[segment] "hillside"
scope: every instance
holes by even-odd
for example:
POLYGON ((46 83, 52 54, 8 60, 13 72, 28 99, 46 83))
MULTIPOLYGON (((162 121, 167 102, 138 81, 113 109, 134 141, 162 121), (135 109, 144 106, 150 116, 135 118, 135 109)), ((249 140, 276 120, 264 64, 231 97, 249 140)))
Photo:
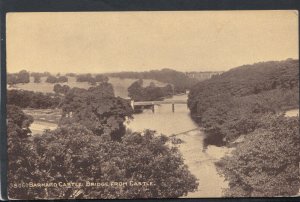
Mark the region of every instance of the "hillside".
POLYGON ((299 61, 290 59, 289 60, 274 62, 264 62, 238 67, 206 81, 200 82, 193 87, 189 94, 188 105, 194 120, 204 129, 206 136, 204 140, 206 145, 225 145, 235 148, 231 155, 225 157, 216 163, 219 173, 223 175, 229 184, 229 188, 225 190, 225 195, 229 197, 262 197, 289 196, 297 194, 300 187, 298 169, 300 144, 299 129, 299 117, 295 116, 289 117, 284 115, 287 110, 299 108, 299 61))
POLYGON ((211 134, 220 136, 214 141, 221 141, 224 137, 226 141, 232 141, 242 134, 255 129, 256 122, 247 122, 247 117, 254 117, 258 118, 268 113, 275 113, 294 108, 298 108, 299 98, 299 77, 298 60, 284 60, 286 61, 273 62, 275 61, 258 63, 251 65, 246 65, 239 67, 233 69, 220 75, 208 80, 200 82, 193 87, 189 95, 188 105, 192 115, 199 124, 203 126, 211 134), (245 128, 235 127, 240 124, 251 124, 245 128))

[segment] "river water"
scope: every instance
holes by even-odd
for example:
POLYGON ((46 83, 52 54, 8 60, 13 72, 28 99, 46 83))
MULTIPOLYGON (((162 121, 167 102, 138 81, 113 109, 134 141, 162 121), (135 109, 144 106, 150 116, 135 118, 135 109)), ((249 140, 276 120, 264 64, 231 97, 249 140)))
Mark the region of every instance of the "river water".
MULTIPOLYGON (((142 131, 146 129, 150 129, 154 130, 159 134, 161 133, 167 136, 180 133, 180 134, 175 137, 182 139, 183 143, 179 145, 179 149, 183 156, 186 165, 188 165, 190 172, 198 178, 199 186, 197 191, 189 193, 186 197, 190 198, 197 197, 222 197, 222 189, 227 187, 227 184, 224 180, 217 172, 214 163, 223 156, 230 152, 228 148, 222 147, 208 146, 207 150, 203 152, 203 141, 204 135, 202 131, 198 130, 192 130, 198 127, 196 123, 191 119, 189 111, 186 104, 175 104, 175 112, 172 112, 172 104, 155 106, 155 111, 153 114, 152 110, 144 110, 143 113, 134 115, 134 119, 127 124, 127 127, 134 131, 142 131)), ((166 100, 187 100, 187 95, 180 95, 166 100)))

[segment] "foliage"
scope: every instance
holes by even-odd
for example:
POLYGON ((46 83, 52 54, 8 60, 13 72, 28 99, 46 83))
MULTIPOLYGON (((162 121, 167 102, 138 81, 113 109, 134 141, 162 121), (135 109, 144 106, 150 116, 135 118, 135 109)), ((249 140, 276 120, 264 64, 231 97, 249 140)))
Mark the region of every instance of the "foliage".
POLYGON ((57 82, 61 83, 68 82, 68 78, 65 76, 60 76, 57 78, 57 82))
POLYGON ((97 74, 95 77, 95 81, 98 82, 108 82, 109 80, 110 79, 106 76, 102 74, 97 74))
POLYGON ((81 183, 85 186, 75 187, 51 187, 17 188, 9 187, 9 196, 16 199, 20 198, 24 199, 31 198, 39 199, 60 198, 68 199, 73 198, 86 198, 90 199, 97 198, 107 199, 114 198, 174 198, 186 195, 188 192, 196 190, 198 186, 196 179, 189 171, 177 149, 166 145, 168 138, 164 136, 159 136, 152 131, 147 130, 143 133, 134 133, 129 131, 118 141, 113 141, 105 135, 96 135, 90 130, 81 124, 61 125, 58 129, 51 131, 45 131, 42 135, 34 137, 32 142, 26 137, 19 138, 14 136, 20 134, 16 128, 27 126, 31 123, 21 111, 14 106, 8 109, 9 156, 14 157, 9 160, 10 165, 9 174, 10 182, 15 183, 43 182, 52 183, 63 183, 72 182, 81 183), (108 186, 98 186, 90 187, 86 186, 86 182, 91 182, 106 183, 108 186), (127 183, 122 186, 115 186, 114 182, 127 183), (145 182, 149 185, 135 185, 139 182, 145 182))
POLYGON ((58 93, 65 94, 70 90, 70 87, 67 85, 63 85, 63 86, 59 84, 55 84, 53 88, 53 90, 54 92, 60 94, 58 93))
POLYGON ((71 77, 76 77, 76 74, 74 73, 67 73, 66 76, 71 77))
POLYGON ((300 148, 299 123, 298 118, 291 118, 267 116, 263 119, 267 121, 260 122, 260 128, 247 136, 245 142, 237 147, 232 156, 223 158, 217 165, 219 166, 219 170, 229 182, 229 187, 226 191, 227 196, 232 197, 263 197, 286 196, 295 195, 298 191, 300 186, 299 171, 299 165, 300 158, 299 154, 300 148))
MULTIPOLYGON (((188 171, 187 167, 183 164, 183 160, 177 149, 167 147, 165 144, 168 139, 164 136, 155 136, 153 131, 145 131, 145 134, 128 132, 120 142, 112 141, 106 139, 101 136, 96 136, 90 131, 83 126, 74 124, 73 126, 64 126, 56 130, 50 132, 46 132, 41 136, 34 137, 34 143, 35 158, 40 160, 33 170, 33 175, 28 176, 34 178, 39 177, 48 182, 58 183, 75 182, 85 184, 87 182, 99 182, 108 183, 108 186, 88 187, 84 186, 78 187, 73 187, 35 188, 34 192, 35 198, 55 198, 58 196, 61 198, 100 198, 104 199, 115 198, 173 198, 185 195, 190 191, 194 191, 198 185, 194 176, 188 171), (152 185, 144 186, 132 186, 133 182, 143 182, 152 183, 152 185), (112 185, 113 182, 123 182, 128 185, 120 186, 112 185)), ((30 193, 13 192, 21 198, 27 198, 30 193)))
POLYGON ((90 74, 79 74, 81 75, 77 75, 76 80, 78 82, 87 82, 93 85, 96 85, 96 82, 104 82, 104 83, 108 82, 109 78, 106 76, 102 74, 98 74, 94 77, 90 74))
POLYGON ((115 140, 119 140, 124 133, 125 129, 124 122, 127 117, 131 117, 132 111, 131 107, 128 101, 118 97, 119 98, 114 97, 114 94, 112 85, 108 83, 100 83, 98 86, 89 88, 88 90, 76 88, 71 89, 66 95, 61 105, 63 112, 61 121, 61 125, 77 123, 84 125, 94 133, 98 135, 109 135, 111 139, 115 140))
POLYGON ((171 85, 168 85, 164 87, 156 87, 154 83, 150 83, 150 85, 146 87, 143 87, 143 81, 141 78, 140 80, 133 82, 131 86, 129 86, 128 91, 128 96, 132 99, 136 101, 149 101, 160 100, 164 97, 170 96, 173 95, 173 89, 171 85))
POLYGON ((46 80, 47 83, 57 83, 58 81, 56 77, 52 75, 49 75, 46 80))
POLYGON ((21 70, 21 71, 17 73, 11 74, 8 73, 7 76, 7 83, 12 85, 20 83, 29 83, 30 81, 30 76, 29 72, 28 72, 25 70, 21 70))
POLYGON ((76 80, 78 82, 89 82, 91 84, 95 84, 96 82, 94 77, 90 74, 80 74, 82 75, 77 75, 76 80))
POLYGON ((49 72, 42 72, 44 73, 36 72, 32 72, 31 71, 30 76, 35 77, 35 76, 42 77, 47 77, 51 75, 49 72))
POLYGON ((34 83, 40 83, 41 81, 41 77, 39 76, 34 76, 34 83))
POLYGON ((58 77, 51 75, 49 75, 46 80, 46 82, 51 83, 61 83, 68 82, 68 78, 65 76, 61 76, 59 75, 58 77))
MULTIPOLYGON (((208 135, 208 139, 215 139, 218 143, 217 145, 233 141, 241 135, 254 131, 258 122, 260 117, 267 113, 276 113, 287 109, 298 108, 299 98, 299 83, 298 78, 299 74, 298 65, 298 60, 285 60, 287 61, 258 63, 253 65, 247 65, 233 69, 209 80, 203 81, 194 86, 189 95, 188 104, 192 115, 197 122, 204 127, 208 135)), ((214 144, 211 140, 207 142, 214 144)))
POLYGON ((51 75, 49 72, 40 73, 38 72, 31 72, 30 75, 31 76, 34 78, 34 83, 40 83, 41 81, 41 77, 47 77, 51 75))
POLYGON ((146 72, 124 72, 112 73, 106 74, 106 75, 114 77, 124 78, 145 79, 153 79, 162 82, 172 84, 174 87, 174 91, 177 93, 181 93, 185 92, 186 89, 190 89, 191 87, 197 83, 197 79, 193 79, 188 77, 185 73, 165 68, 166 69, 158 70, 154 70, 146 72))
POLYGON ((51 108, 55 108, 59 105, 60 101, 60 97, 53 95, 49 94, 45 94, 37 92, 21 90, 8 90, 7 93, 7 103, 11 105, 15 105, 20 107, 23 108, 27 108, 27 107, 31 108, 42 109, 51 108))
POLYGON ((11 184, 18 183, 22 183, 27 182, 33 180, 39 180, 33 176, 32 173, 35 169, 36 163, 36 154, 32 151, 32 146, 28 138, 29 128, 30 124, 33 122, 33 118, 24 114, 19 107, 12 105, 7 105, 7 126, 8 164, 7 177, 8 175, 8 191, 9 195, 16 199, 20 198, 24 196, 30 195, 32 189, 17 188, 13 188, 11 184))
POLYGON ((199 83, 192 89, 189 96, 188 105, 195 120, 203 127, 206 134, 205 143, 210 144, 221 145, 225 144, 229 145, 242 136, 244 139, 237 147, 235 151, 229 156, 224 157, 221 161, 217 163, 219 172, 223 174, 225 178, 229 183, 229 187, 225 192, 228 197, 285 196, 295 195, 298 191, 300 186, 299 179, 298 163, 300 159, 299 152, 300 147, 299 138, 299 122, 298 118, 287 118, 277 115, 289 109, 299 108, 299 64, 298 60, 286 60, 278 62, 269 62, 259 63, 252 65, 246 65, 231 70, 213 78, 199 83))

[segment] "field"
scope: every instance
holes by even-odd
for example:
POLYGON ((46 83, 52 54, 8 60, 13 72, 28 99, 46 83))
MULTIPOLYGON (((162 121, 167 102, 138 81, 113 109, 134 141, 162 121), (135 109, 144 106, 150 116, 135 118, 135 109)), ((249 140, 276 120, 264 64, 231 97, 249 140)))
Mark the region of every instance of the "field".
MULTIPOLYGON (((55 84, 47 83, 45 82, 46 78, 47 77, 42 77, 41 79, 42 83, 35 83, 33 82, 33 78, 32 77, 30 78, 31 82, 30 83, 22 84, 18 84, 13 87, 9 87, 8 89, 19 89, 38 92, 49 93, 53 93, 53 88, 55 84)), ((116 97, 117 96, 119 96, 123 98, 127 98, 128 94, 127 90, 130 85, 135 81, 138 79, 122 79, 114 77, 109 77, 109 82, 113 85, 116 97)), ((88 83, 86 82, 76 82, 76 78, 74 77, 68 77, 68 82, 64 83, 61 84, 63 85, 67 85, 71 87, 75 87, 87 89, 88 88, 92 86, 88 83)), ((151 82, 153 82, 158 86, 165 86, 166 84, 153 80, 147 79, 145 79, 143 83, 144 86, 148 86, 151 82)))
POLYGON ((30 128, 32 135, 41 134, 44 130, 48 129, 52 130, 56 128, 58 123, 61 116, 61 110, 57 109, 24 109, 23 111, 24 113, 33 117, 34 121, 31 125, 30 128))

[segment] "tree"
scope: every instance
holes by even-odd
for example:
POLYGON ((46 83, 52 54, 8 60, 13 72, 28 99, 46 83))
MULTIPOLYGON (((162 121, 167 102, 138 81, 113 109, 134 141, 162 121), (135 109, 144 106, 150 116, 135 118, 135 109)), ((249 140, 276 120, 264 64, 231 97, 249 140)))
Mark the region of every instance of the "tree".
POLYGON ((51 108, 55 108, 58 106, 60 102, 60 98, 51 94, 45 94, 38 92, 29 91, 21 90, 23 91, 17 90, 8 90, 7 95, 7 102, 8 104, 18 106, 22 108, 30 107, 31 108, 42 109, 51 108))
POLYGON ((114 94, 112 85, 108 83, 102 83, 97 86, 89 88, 88 90, 76 88, 71 89, 66 95, 62 103, 62 107, 63 113, 62 118, 60 124, 63 125, 67 124, 80 123, 85 126, 94 133, 100 136, 103 135, 108 135, 111 139, 115 140, 119 140, 124 133, 125 129, 124 122, 127 117, 131 118, 132 111, 131 107, 128 101, 118 97, 119 98, 114 97, 114 94))
POLYGON ((55 84, 53 88, 53 91, 56 93, 61 93, 62 89, 62 86, 59 84, 55 84))
POLYGON ((7 83, 10 85, 14 85, 18 83, 18 78, 16 74, 7 74, 7 83))
POLYGON ((25 70, 21 70, 20 72, 12 74, 8 74, 7 77, 7 83, 11 85, 17 84, 20 83, 29 83, 30 81, 30 76, 29 72, 28 72, 25 70))
POLYGON ((76 198, 76 193, 80 193, 79 198, 85 198, 92 199, 101 198, 105 199, 120 198, 174 198, 186 195, 188 192, 196 190, 198 184, 195 177, 188 171, 187 167, 183 164, 183 160, 177 149, 166 146, 167 137, 163 136, 156 136, 153 131, 147 131, 143 134, 128 131, 121 141, 111 141, 102 136, 95 135, 83 126, 76 124, 68 126, 63 126, 56 130, 48 132, 39 137, 35 138, 36 149, 38 156, 45 156, 40 164, 40 170, 48 170, 46 177, 47 181, 78 182, 85 184, 87 182, 99 182, 108 183, 108 186, 89 187, 53 188, 47 188, 48 197, 53 198, 60 196, 64 198, 76 198), (123 182, 128 184, 123 186, 116 186, 111 182, 123 182), (139 185, 133 186, 136 182, 145 182, 149 184, 143 186, 139 185))
POLYGON ((67 73, 66 76, 71 77, 76 77, 76 74, 74 73, 67 73))
POLYGON ((143 80, 141 79, 139 80, 138 80, 131 84, 128 88, 128 96, 134 100, 136 101, 140 101, 143 100, 144 95, 143 86, 142 88, 143 83, 143 80))
POLYGON ((106 76, 101 74, 99 74, 95 76, 95 81, 98 82, 108 82, 109 80, 110 79, 106 76))
POLYGON ((143 80, 139 79, 141 80, 136 81, 133 83, 128 88, 128 96, 132 98, 133 100, 138 101, 148 101, 161 100, 163 97, 171 95, 170 94, 170 92, 168 90, 169 87, 168 86, 164 87, 157 87, 154 82, 151 82, 149 86, 145 87, 141 86, 143 85, 143 80))
POLYGON ((18 83, 29 83, 30 81, 30 77, 29 72, 28 72, 25 70, 21 70, 18 74, 18 83))
POLYGON ((277 117, 265 117, 264 120, 269 120, 258 129, 250 135, 246 136, 245 142, 238 146, 231 156, 227 156, 217 163, 220 172, 224 175, 226 180, 229 181, 229 189, 226 190, 226 195, 230 197, 264 197, 285 196, 289 196, 297 194, 300 188, 299 173, 299 165, 300 158, 299 154, 300 146, 299 125, 298 118, 286 118, 282 116, 277 117))
POLYGON ((68 78, 65 76, 60 76, 57 78, 57 82, 61 83, 68 82, 68 78))
POLYGON ((34 83, 40 83, 41 81, 41 76, 37 75, 35 75, 34 78, 34 83))
POLYGON ((65 94, 71 89, 68 85, 63 85, 62 88, 62 93, 65 94))
POLYGON ((166 83, 171 84, 174 86, 174 91, 177 93, 183 93, 188 89, 189 89, 195 85, 198 81, 197 79, 193 78, 189 78, 189 76, 182 72, 177 71, 170 69, 165 68, 161 70, 154 70, 143 72, 124 72, 110 73, 106 74, 107 76, 123 78, 142 79, 151 79, 162 82, 166 83))
POLYGON ((92 76, 91 74, 80 74, 82 75, 77 75, 76 80, 78 82, 88 82, 92 83, 96 81, 95 80, 92 76))
POLYGON ((51 83, 57 83, 58 81, 56 77, 51 75, 47 77, 46 82, 51 83))
POLYGON ((27 198, 28 195, 31 195, 32 188, 25 189, 21 187, 14 187, 15 184, 27 181, 37 180, 32 176, 35 170, 36 160, 37 160, 28 137, 30 132, 29 126, 33 122, 33 118, 24 114, 20 108, 16 106, 12 105, 7 105, 7 140, 8 150, 7 150, 9 158, 8 159, 8 167, 7 171, 8 177, 8 182, 11 182, 8 186, 8 193, 10 197, 15 199, 22 198, 27 198))

